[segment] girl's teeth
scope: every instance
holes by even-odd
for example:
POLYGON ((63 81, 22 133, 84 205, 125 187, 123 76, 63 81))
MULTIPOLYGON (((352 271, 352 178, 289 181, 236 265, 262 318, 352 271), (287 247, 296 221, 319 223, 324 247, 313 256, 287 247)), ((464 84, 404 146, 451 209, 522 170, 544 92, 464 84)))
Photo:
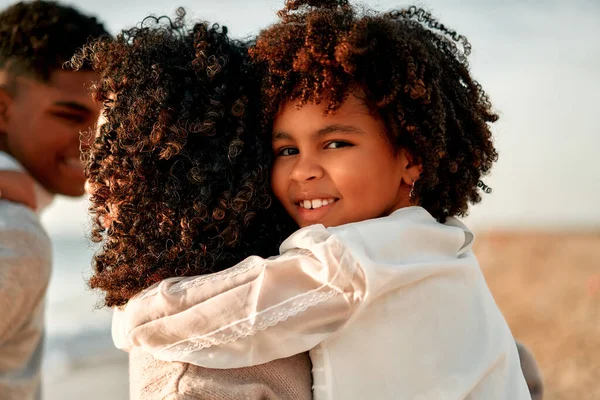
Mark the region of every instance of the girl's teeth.
POLYGON ((324 199, 306 200, 300 201, 299 205, 303 208, 308 209, 316 209, 326 205, 331 204, 336 200, 332 198, 329 199, 324 199))

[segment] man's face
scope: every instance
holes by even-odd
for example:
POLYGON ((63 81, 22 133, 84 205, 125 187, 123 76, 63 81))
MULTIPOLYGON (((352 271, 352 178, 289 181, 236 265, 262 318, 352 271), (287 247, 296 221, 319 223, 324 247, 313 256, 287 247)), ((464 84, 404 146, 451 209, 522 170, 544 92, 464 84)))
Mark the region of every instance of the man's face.
POLYGON ((7 103, 0 136, 0 146, 18 160, 38 182, 51 192, 72 196, 78 196, 84 194, 84 167, 80 160, 80 146, 88 146, 91 139, 88 134, 80 137, 80 133, 87 133, 97 120, 100 106, 93 101, 88 90, 89 86, 98 77, 94 72, 54 71, 49 82, 41 82, 27 77, 17 77, 16 92, 7 103))

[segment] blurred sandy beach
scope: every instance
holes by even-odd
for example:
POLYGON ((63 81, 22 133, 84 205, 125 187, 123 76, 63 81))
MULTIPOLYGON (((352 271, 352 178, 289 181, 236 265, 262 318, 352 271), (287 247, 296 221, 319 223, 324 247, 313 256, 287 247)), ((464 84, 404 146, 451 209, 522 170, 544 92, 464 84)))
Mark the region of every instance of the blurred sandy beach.
MULTIPOLYGON (((478 234, 475 250, 489 285, 515 336, 532 349, 541 367, 546 386, 545 400, 589 400, 600 399, 600 382, 598 372, 600 368, 600 233, 592 234, 511 232, 504 231, 478 234)), ((73 361, 65 373, 53 374, 53 378, 45 381, 44 392, 46 400, 106 400, 128 399, 127 354, 116 350, 103 351, 98 355, 73 361)))
POLYGON ((85 361, 74 364, 68 372, 49 379, 45 377, 43 385, 43 400, 120 400, 129 398, 128 367, 128 361, 127 354, 114 348, 114 351, 108 351, 102 356, 91 357, 85 361))
POLYGON ((492 292, 511 328, 513 335, 532 349, 543 373, 546 389, 545 400, 591 400, 600 399, 600 233, 575 234, 569 233, 526 233, 494 232, 478 236, 475 251, 492 292))

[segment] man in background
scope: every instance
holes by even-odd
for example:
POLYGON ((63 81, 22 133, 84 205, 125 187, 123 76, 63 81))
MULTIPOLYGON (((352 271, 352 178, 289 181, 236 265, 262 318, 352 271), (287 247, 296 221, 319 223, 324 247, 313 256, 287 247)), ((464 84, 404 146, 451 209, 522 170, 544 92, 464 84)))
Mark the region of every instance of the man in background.
MULTIPOLYGON (((77 196, 83 195, 85 178, 80 156, 80 132, 89 130, 98 117, 99 105, 95 104, 88 93, 88 88, 96 76, 92 71, 73 71, 62 69, 63 64, 82 46, 92 39, 108 33, 95 18, 83 15, 73 8, 46 1, 13 4, 0 13, 0 170, 13 170, 25 172, 33 178, 36 196, 33 206, 37 212, 50 202, 54 194, 77 196)), ((28 207, 2 199, 0 194, 0 398, 4 400, 41 399, 41 364, 44 336, 44 301, 51 271, 51 245, 35 211, 28 207)), ((15 180, 14 185, 23 185, 23 180, 15 180)))

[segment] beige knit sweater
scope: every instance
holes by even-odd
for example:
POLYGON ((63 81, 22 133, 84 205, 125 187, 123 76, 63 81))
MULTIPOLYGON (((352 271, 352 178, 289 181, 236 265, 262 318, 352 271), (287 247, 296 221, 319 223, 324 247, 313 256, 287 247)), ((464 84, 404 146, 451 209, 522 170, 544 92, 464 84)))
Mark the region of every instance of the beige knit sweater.
POLYGON ((273 400, 277 399, 294 400, 312 400, 312 390, 311 364, 307 352, 295 356, 248 368, 230 369, 208 369, 185 363, 160 361, 138 348, 133 348, 130 353, 130 400, 171 400, 190 399, 223 400, 273 400))
MULTIPOLYGON (((0 198, 0 400, 29 400, 41 398, 41 367, 44 339, 44 302, 46 289, 50 278, 52 257, 50 240, 40 222, 38 215, 27 207, 0 198)), ((0 170, 17 171, 25 171, 13 157, 0 150, 0 170)), ((36 199, 41 210, 53 197, 36 184, 36 199)))

